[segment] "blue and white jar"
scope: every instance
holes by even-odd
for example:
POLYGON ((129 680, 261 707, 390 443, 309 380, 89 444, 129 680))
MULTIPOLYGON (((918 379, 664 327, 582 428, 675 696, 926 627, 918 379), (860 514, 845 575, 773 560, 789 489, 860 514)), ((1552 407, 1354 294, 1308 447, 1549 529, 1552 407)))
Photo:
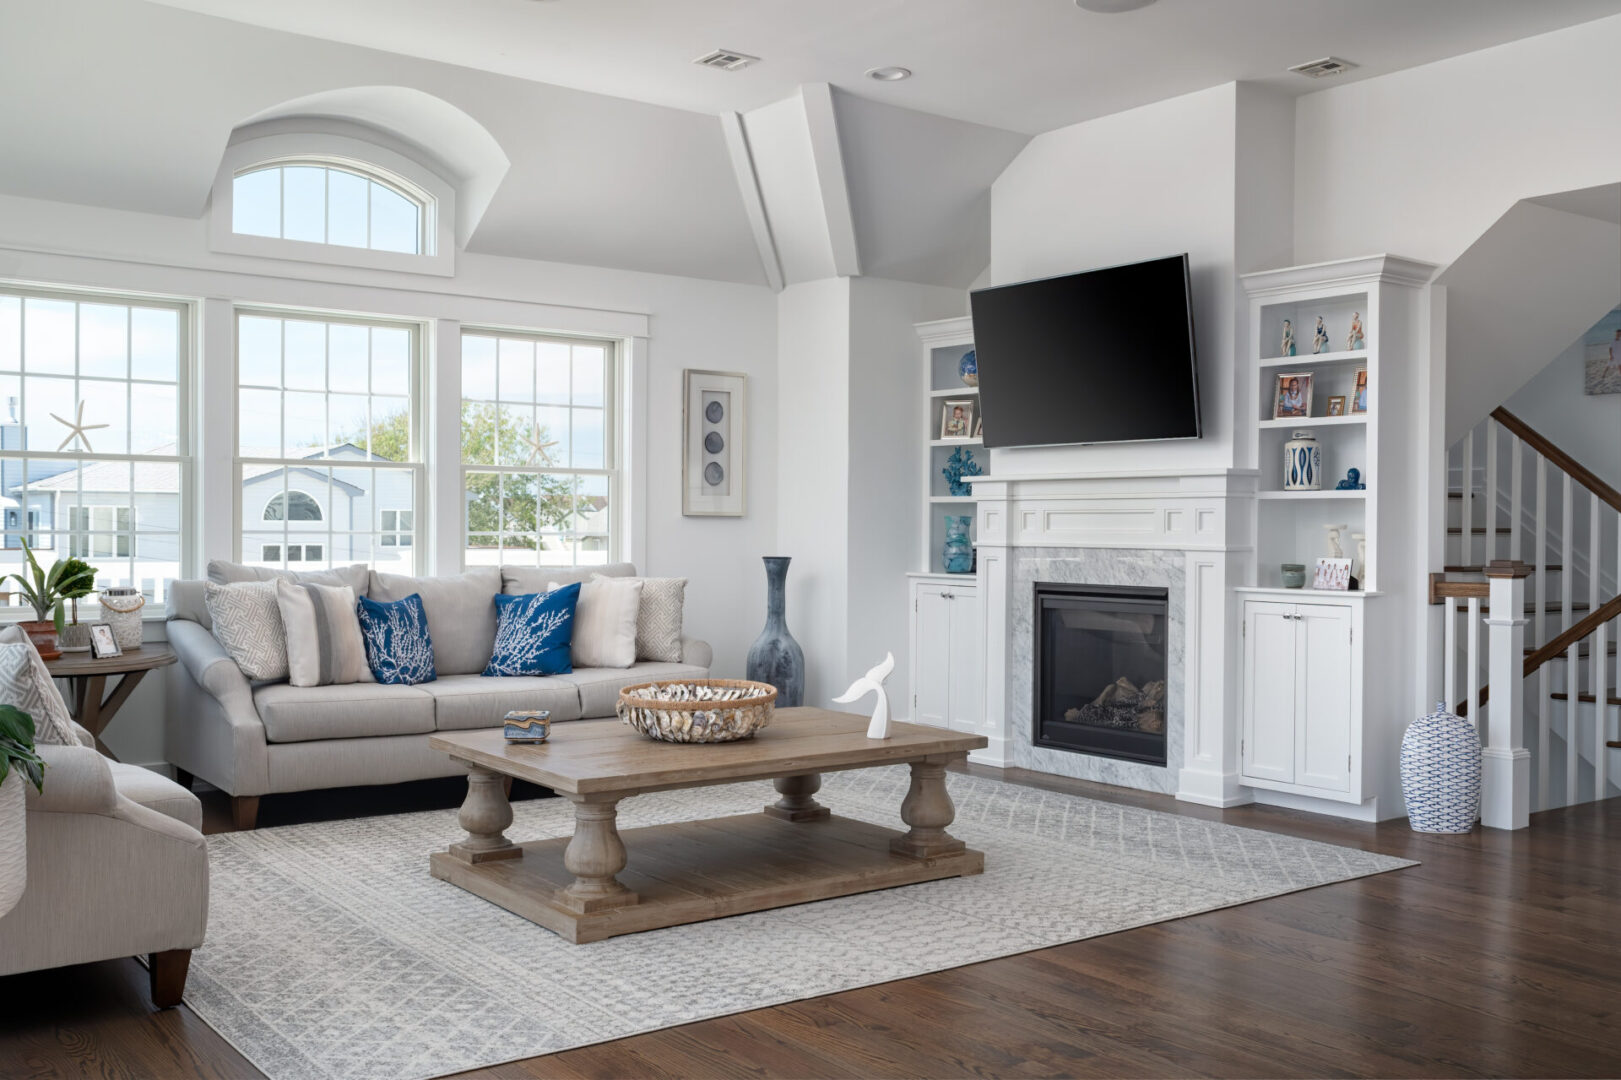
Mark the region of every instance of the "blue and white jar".
POLYGON ((977 357, 976 350, 970 349, 964 353, 959 362, 959 375, 964 385, 971 387, 978 387, 977 357))
POLYGON ((1287 491, 1321 490, 1322 469, 1321 452, 1313 432, 1297 429, 1290 440, 1284 444, 1284 463, 1283 488, 1287 491))
POLYGON ((1444 702, 1437 703, 1435 712, 1410 724, 1403 738, 1400 755, 1402 787, 1412 830, 1434 833, 1470 833, 1480 816, 1482 762, 1479 735, 1469 722, 1448 711, 1444 702))

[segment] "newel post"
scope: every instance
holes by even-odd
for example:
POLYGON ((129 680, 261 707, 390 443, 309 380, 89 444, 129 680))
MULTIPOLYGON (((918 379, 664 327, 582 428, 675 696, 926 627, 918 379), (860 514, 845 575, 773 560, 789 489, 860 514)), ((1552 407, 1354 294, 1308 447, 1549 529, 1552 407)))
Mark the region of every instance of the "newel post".
POLYGON ((1486 726, 1482 729, 1483 753, 1481 822, 1488 827, 1510 829, 1527 828, 1529 811, 1530 753, 1524 746, 1524 628, 1525 580, 1532 568, 1516 560, 1494 560, 1484 571, 1490 585, 1489 610, 1488 684, 1490 689, 1490 708, 1485 712, 1486 726))

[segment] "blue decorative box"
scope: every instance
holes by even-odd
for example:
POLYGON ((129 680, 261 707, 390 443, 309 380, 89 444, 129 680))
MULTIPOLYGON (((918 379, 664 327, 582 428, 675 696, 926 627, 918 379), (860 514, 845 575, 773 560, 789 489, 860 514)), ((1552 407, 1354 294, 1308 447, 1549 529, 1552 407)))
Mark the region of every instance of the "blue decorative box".
POLYGON ((536 744, 545 742, 549 736, 550 720, 550 710, 514 710, 505 714, 503 730, 505 741, 512 743, 536 744))

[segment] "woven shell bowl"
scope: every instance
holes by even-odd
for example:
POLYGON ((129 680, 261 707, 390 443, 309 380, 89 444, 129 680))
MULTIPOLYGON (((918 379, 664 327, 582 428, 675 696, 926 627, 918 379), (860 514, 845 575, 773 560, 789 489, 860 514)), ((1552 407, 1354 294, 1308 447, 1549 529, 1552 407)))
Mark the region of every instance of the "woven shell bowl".
POLYGON ((778 691, 772 685, 744 680, 707 679, 639 684, 621 689, 616 707, 621 720, 643 735, 658 741, 681 743, 716 743, 748 739, 771 722, 778 691))

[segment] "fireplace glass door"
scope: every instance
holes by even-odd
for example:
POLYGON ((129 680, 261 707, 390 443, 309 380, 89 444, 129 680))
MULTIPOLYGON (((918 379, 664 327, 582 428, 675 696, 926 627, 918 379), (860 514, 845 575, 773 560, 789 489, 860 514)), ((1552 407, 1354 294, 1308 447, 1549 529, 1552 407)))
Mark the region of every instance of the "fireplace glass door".
POLYGON ((1033 739, 1037 745, 1165 766, 1166 762, 1167 690, 1167 589, 1037 583, 1035 599, 1035 705, 1033 739))

